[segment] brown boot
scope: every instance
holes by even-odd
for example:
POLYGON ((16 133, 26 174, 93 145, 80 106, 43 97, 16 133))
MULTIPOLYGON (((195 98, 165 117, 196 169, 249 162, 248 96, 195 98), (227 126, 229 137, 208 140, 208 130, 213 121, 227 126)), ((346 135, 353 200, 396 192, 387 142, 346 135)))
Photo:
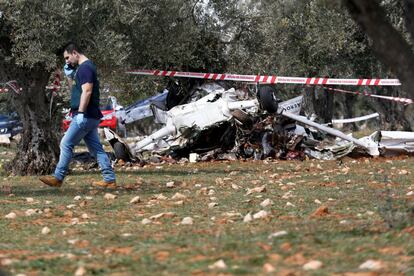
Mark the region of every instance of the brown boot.
POLYGON ((62 183, 62 181, 57 179, 56 177, 52 176, 43 176, 38 179, 41 181, 45 184, 52 187, 61 187, 62 183))
POLYGON ((117 185, 115 181, 110 182, 102 181, 94 181, 92 184, 92 186, 103 188, 114 189, 118 188, 117 187, 117 185))

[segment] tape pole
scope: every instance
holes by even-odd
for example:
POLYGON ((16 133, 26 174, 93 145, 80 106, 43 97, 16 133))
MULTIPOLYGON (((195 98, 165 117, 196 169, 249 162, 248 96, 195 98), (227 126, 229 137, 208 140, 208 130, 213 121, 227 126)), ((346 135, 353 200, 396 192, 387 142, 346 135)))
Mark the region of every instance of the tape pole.
POLYGON ((398 79, 342 79, 318 77, 311 78, 301 77, 289 77, 270 75, 251 75, 229 74, 208 73, 186 72, 176 71, 156 70, 139 69, 135 70, 126 71, 127 74, 152 76, 169 77, 182 77, 212 80, 220 80, 237 81, 270 84, 292 84, 315 85, 340 85, 363 86, 400 86, 401 84, 398 79))

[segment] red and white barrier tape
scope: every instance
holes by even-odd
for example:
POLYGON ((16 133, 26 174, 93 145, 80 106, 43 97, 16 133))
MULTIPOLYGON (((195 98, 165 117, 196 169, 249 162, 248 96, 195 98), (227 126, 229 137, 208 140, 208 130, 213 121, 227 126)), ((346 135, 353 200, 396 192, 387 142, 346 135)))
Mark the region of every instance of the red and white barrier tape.
POLYGON ((397 86, 402 85, 398 79, 347 79, 325 78, 315 78, 293 77, 258 75, 250 75, 228 74, 206 73, 172 71, 160 70, 137 70, 132 70, 125 72, 128 74, 173 77, 183 77, 203 79, 238 81, 259 83, 274 84, 280 83, 281 84, 293 84, 316 85, 335 85, 378 86, 397 86))
POLYGON ((393 101, 394 101, 405 104, 405 105, 412 104, 414 100, 407 98, 396 97, 388 96, 378 95, 366 92, 366 91, 361 92, 355 91, 351 91, 340 89, 333 88, 329 87, 325 87, 325 89, 338 92, 351 94, 360 95, 377 98, 393 101))

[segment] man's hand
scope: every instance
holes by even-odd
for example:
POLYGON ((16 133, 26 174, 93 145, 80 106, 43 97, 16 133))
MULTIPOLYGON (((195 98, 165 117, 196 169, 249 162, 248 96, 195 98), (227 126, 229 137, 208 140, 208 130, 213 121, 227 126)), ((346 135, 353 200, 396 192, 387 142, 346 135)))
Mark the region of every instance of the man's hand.
POLYGON ((83 113, 79 113, 73 118, 78 126, 79 127, 81 128, 86 122, 86 118, 85 118, 83 113))

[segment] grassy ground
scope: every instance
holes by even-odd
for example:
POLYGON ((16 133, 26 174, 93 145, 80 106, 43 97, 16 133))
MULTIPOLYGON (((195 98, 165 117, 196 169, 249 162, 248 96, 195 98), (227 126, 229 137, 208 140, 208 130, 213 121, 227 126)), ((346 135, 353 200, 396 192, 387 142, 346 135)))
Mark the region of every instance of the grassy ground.
MULTIPOLYGON (((223 162, 167 165, 153 165, 141 168, 116 168, 118 182, 122 188, 115 191, 96 190, 90 187, 91 180, 100 180, 99 172, 75 170, 66 180, 62 188, 56 189, 43 186, 35 177, 16 177, 0 176, 0 269, 14 274, 37 275, 124 275, 194 275, 239 274, 253 275, 270 273, 276 275, 414 275, 414 215, 413 176, 414 159, 409 157, 389 159, 347 159, 330 162, 313 161, 297 162, 289 161, 223 162), (306 264, 313 260, 320 261, 321 267, 315 270, 306 270, 306 264), (263 216, 244 223, 247 214, 254 215, 263 210, 263 216), (371 269, 359 267, 368 260, 373 260, 371 269), (184 217, 192 217, 193 224, 181 224, 184 217), (116 195, 116 199, 105 199, 106 192, 116 195), (140 203, 130 204, 131 199, 140 196, 140 203), (259 205, 268 198, 272 204, 265 206, 259 205), (4 217, 12 212, 17 216, 13 219, 4 217), (167 187, 167 182, 174 182, 173 187, 167 187), (222 260, 221 266, 215 262, 222 260)), ((0 160, 8 159, 8 148, 0 150, 0 160)))

